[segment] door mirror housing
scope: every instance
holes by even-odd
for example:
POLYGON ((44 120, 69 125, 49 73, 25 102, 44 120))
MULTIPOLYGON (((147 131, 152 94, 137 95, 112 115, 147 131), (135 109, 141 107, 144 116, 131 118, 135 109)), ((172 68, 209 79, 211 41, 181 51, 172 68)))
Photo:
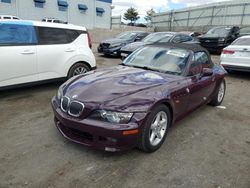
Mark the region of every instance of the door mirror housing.
POLYGON ((210 68, 203 68, 202 71, 201 77, 206 77, 214 75, 213 74, 213 70, 210 68))

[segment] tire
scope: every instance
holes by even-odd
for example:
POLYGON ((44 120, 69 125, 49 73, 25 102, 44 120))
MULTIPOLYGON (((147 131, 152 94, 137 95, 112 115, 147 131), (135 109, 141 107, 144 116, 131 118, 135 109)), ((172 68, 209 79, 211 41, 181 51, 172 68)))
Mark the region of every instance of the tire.
POLYGON ((75 76, 86 73, 86 72, 90 71, 90 69, 86 64, 82 63, 77 63, 73 65, 70 69, 68 73, 68 77, 67 77, 68 79, 74 76, 75 76))
POLYGON ((226 87, 226 83, 224 79, 220 82, 220 84, 217 90, 215 95, 210 103, 210 105, 215 106, 219 106, 223 101, 225 95, 226 87))
POLYGON ((169 110, 167 106, 163 105, 160 105, 153 109, 146 121, 145 126, 143 126, 142 131, 140 136, 138 148, 143 151, 149 153, 151 153, 159 149, 165 140, 167 135, 168 130, 170 126, 171 121, 171 115, 169 110), (159 120, 162 121, 161 125, 156 123, 157 122, 157 118, 160 114, 160 116, 159 120), (163 123, 164 118, 166 122, 167 123, 163 123), (154 134, 157 132, 159 134, 154 134), (162 135, 157 135, 160 134, 162 135))

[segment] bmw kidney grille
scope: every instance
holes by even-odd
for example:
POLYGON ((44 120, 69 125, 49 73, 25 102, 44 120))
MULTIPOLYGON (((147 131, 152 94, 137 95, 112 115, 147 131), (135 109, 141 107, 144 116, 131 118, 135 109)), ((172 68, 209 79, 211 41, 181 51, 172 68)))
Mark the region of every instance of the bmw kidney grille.
POLYGON ((76 101, 72 101, 70 104, 68 113, 73 116, 75 117, 79 117, 81 114, 84 108, 84 104, 80 102, 76 101))
POLYGON ((61 108, 64 112, 68 112, 68 114, 75 117, 79 117, 83 111, 84 109, 84 104, 80 102, 72 100, 71 101, 69 97, 64 96, 61 100, 61 108))

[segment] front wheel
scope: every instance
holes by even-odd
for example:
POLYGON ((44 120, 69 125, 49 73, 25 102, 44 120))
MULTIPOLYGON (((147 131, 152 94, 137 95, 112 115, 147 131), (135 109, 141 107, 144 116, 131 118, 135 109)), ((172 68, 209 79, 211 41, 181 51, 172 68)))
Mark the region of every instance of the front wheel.
POLYGON ((68 74, 68 79, 74 76, 75 76, 86 73, 86 72, 90 71, 90 69, 86 64, 82 63, 77 63, 71 67, 68 74))
POLYGON ((215 95, 210 103, 212 106, 219 106, 223 101, 225 95, 226 85, 225 80, 223 79, 220 84, 217 91, 216 90, 216 95, 215 95))
POLYGON ((150 153, 155 151, 159 149, 163 143, 166 137, 168 129, 170 125, 171 121, 171 117, 170 112, 167 106, 163 105, 159 105, 151 112, 147 120, 145 125, 142 130, 141 137, 139 143, 139 147, 142 151, 150 153))

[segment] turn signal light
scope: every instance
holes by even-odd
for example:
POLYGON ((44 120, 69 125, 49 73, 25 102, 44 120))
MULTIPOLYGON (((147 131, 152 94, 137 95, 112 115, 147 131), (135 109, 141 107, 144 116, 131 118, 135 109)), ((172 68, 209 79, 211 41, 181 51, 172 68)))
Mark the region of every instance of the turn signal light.
POLYGON ((133 130, 123 131, 122 133, 123 135, 127 135, 138 134, 139 130, 137 129, 133 130))
POLYGON ((235 52, 236 51, 230 50, 223 50, 223 54, 234 54, 235 52))

